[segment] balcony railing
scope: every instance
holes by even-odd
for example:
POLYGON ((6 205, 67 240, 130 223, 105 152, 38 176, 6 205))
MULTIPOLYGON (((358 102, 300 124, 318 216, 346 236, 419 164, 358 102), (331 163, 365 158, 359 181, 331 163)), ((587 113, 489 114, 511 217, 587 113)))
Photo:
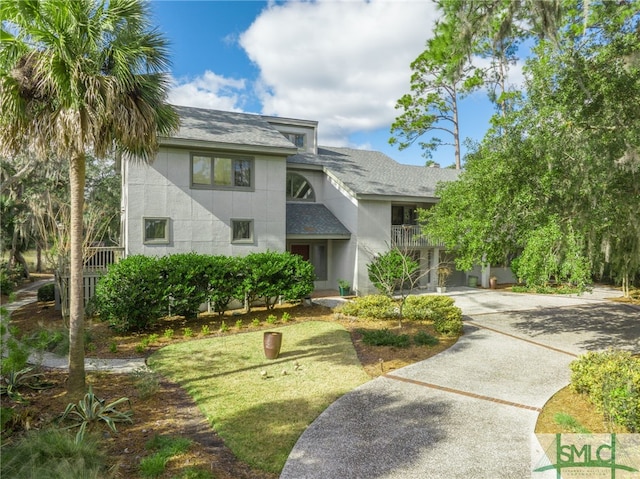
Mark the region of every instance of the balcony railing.
POLYGON ((445 246, 441 243, 433 240, 423 235, 420 226, 416 225, 391 225, 391 242, 393 246, 404 247, 440 247, 445 246))

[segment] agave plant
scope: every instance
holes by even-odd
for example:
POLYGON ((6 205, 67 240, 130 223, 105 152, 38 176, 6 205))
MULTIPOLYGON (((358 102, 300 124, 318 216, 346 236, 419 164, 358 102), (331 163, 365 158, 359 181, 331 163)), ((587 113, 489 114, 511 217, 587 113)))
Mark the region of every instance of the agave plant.
POLYGON ((31 366, 15 371, 10 371, 0 377, 0 396, 5 394, 11 399, 18 402, 23 402, 25 401, 21 394, 19 393, 18 388, 27 387, 35 390, 48 388, 52 386, 50 383, 46 383, 42 381, 43 373, 36 372, 32 372, 36 367, 31 366))
POLYGON ((125 411, 119 411, 115 408, 124 403, 128 403, 131 408, 130 399, 123 397, 106 405, 106 400, 99 399, 93 392, 91 385, 88 391, 83 398, 77 403, 69 403, 59 421, 69 420, 75 422, 66 428, 69 429, 79 427, 75 440, 77 444, 81 443, 87 430, 93 428, 100 422, 104 422, 112 432, 117 433, 115 423, 120 422, 124 422, 133 423, 131 417, 133 413, 131 410, 125 411))

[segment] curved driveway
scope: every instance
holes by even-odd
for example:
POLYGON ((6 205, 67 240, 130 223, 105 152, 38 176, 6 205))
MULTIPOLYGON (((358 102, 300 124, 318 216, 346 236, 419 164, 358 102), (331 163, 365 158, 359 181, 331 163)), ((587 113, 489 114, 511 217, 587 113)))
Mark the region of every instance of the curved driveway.
POLYGON ((569 382, 568 364, 583 351, 614 347, 640 351, 640 308, 606 301, 606 296, 617 296, 615 291, 599 289, 582 296, 529 295, 479 289, 459 288, 450 293, 465 315, 465 333, 453 347, 429 359, 395 371, 367 383, 342 397, 321 414, 300 438, 290 455, 281 475, 281 479, 472 478, 531 478, 532 439, 537 415, 549 397, 569 382))

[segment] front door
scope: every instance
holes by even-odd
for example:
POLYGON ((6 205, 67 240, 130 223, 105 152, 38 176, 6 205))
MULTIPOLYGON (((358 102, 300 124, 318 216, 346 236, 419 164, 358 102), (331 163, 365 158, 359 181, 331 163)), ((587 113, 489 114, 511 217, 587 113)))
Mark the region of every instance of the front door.
POLYGON ((302 256, 304 260, 309 261, 310 259, 310 245, 306 244, 291 244, 290 248, 290 252, 297 255, 302 256))

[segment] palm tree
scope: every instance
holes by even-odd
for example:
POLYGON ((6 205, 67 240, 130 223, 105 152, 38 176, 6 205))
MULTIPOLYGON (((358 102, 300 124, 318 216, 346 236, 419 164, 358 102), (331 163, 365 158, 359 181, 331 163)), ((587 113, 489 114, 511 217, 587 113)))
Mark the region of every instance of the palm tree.
POLYGON ((150 161, 158 148, 157 136, 170 134, 178 125, 177 113, 165 102, 168 88, 168 52, 166 39, 149 25, 147 4, 139 0, 3 0, 0 4, 0 16, 3 20, 0 40, 0 153, 8 156, 27 151, 45 160, 50 153, 68 159, 71 195, 70 246, 70 338, 68 392, 73 395, 82 394, 85 384, 83 330, 84 324, 82 269, 83 212, 85 177, 85 155, 89 152, 100 158, 117 150, 127 158, 150 161))

